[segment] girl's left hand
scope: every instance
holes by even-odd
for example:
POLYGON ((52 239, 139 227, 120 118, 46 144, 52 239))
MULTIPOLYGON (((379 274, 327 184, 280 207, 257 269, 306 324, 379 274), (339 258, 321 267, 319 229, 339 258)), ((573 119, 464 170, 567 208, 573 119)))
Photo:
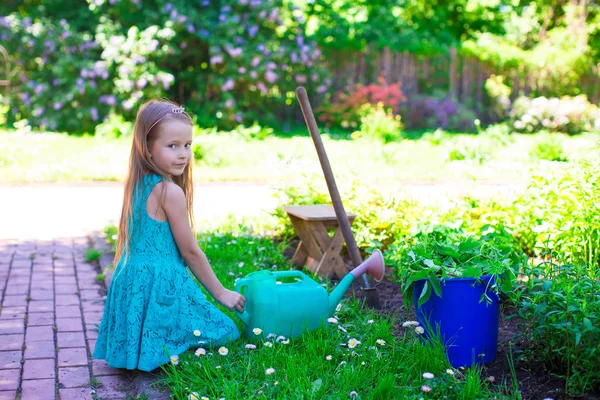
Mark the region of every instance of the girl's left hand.
POLYGON ((244 307, 246 299, 244 296, 237 292, 225 289, 221 295, 217 299, 220 303, 226 307, 231 310, 235 307, 239 312, 243 312, 244 307))

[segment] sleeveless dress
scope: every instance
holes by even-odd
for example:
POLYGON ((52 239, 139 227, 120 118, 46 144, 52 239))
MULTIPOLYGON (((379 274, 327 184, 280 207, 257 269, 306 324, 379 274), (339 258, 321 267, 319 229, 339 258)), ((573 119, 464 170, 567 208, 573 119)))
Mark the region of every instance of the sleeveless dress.
POLYGON ((93 358, 106 360, 110 367, 150 371, 170 361, 169 356, 179 355, 191 347, 209 347, 223 345, 239 338, 239 331, 233 320, 209 302, 188 271, 174 239, 168 221, 161 222, 154 219, 146 212, 146 201, 153 187, 163 179, 157 174, 144 175, 143 186, 139 184, 133 197, 133 216, 130 243, 129 258, 124 268, 122 257, 115 270, 109 289, 94 351, 93 358), (200 331, 200 337, 194 335, 195 329, 200 331))

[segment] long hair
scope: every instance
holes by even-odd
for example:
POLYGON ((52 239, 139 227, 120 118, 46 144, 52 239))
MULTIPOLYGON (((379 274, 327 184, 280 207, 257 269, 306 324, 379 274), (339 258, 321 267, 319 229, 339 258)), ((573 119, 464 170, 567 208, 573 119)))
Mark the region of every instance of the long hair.
MULTIPOLYGON (((174 113, 173 110, 179 106, 171 101, 159 99, 161 100, 150 100, 139 109, 134 126, 133 141, 130 155, 128 173, 125 183, 122 210, 120 219, 117 246, 113 262, 115 267, 124 254, 123 264, 127 262, 131 238, 137 229, 142 228, 134 223, 130 225, 133 219, 133 206, 134 192, 143 193, 145 189, 142 177, 152 172, 164 178, 168 178, 181 187, 185 194, 190 224, 194 232, 192 166, 193 162, 189 162, 181 176, 171 177, 157 166, 150 156, 149 150, 157 137, 161 133, 163 122, 171 119, 175 119, 192 124, 190 116, 186 113, 174 113)), ((164 192, 164 186, 159 197, 162 204, 164 192)), ((146 203, 141 205, 146 208, 146 203)))

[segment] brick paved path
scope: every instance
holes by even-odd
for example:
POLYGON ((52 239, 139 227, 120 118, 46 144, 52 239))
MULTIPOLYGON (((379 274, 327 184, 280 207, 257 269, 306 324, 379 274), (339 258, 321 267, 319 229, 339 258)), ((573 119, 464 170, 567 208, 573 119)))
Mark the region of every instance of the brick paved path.
POLYGON ((127 383, 122 371, 109 368, 104 361, 92 360, 91 356, 97 335, 96 324, 100 323, 104 304, 101 285, 96 282, 97 272, 94 266, 85 262, 84 255, 88 245, 88 238, 77 238, 51 241, 0 241, 0 400, 13 400, 19 396, 22 400, 49 399, 73 400, 82 399, 123 399, 128 396, 123 390, 127 383))

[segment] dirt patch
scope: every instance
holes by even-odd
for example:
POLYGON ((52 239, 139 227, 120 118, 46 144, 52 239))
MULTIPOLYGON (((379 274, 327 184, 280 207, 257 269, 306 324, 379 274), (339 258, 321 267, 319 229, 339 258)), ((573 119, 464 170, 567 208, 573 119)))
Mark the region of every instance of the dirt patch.
MULTIPOLYGON (((512 378, 508 357, 512 346, 512 353, 518 386, 523 398, 527 400, 539 400, 550 398, 555 400, 562 399, 568 399, 564 392, 565 381, 552 375, 541 363, 529 362, 520 360, 518 356, 525 346, 523 342, 515 338, 517 333, 521 332, 524 321, 517 317, 515 309, 502 304, 499 325, 499 331, 496 361, 483 366, 483 376, 494 381, 490 384, 510 386, 512 378)), ((401 326, 402 322, 415 319, 415 312, 413 306, 409 309, 404 308, 400 285, 386 279, 376 285, 382 307, 377 312, 384 317, 395 319, 394 330, 399 333, 403 330, 401 326)), ((353 287, 356 298, 366 300, 366 296, 357 280, 353 287)), ((600 400, 600 391, 577 398, 584 400, 600 400)))

